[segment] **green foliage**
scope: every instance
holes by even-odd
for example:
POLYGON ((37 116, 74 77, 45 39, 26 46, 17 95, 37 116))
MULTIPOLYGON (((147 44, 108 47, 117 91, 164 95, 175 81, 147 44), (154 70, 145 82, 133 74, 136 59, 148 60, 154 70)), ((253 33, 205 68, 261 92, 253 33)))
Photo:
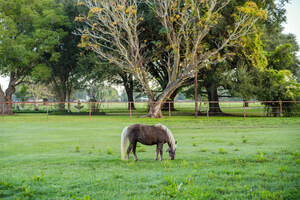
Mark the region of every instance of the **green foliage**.
POLYGON ((58 28, 66 23, 66 18, 60 4, 56 4, 53 0, 46 0, 42 1, 36 0, 18 0, 6 1, 2 0, 0 3, 1 21, 0 34, 2 37, 0 47, 0 73, 7 75, 13 72, 21 78, 27 75, 31 75, 33 71, 34 76, 40 75, 49 72, 40 64, 41 58, 44 54, 48 54, 50 57, 58 55, 54 48, 66 34, 63 30, 58 28))
POLYGON ((167 184, 168 185, 163 187, 162 192, 163 194, 168 196, 172 198, 174 198, 180 196, 181 191, 182 183, 179 184, 178 185, 174 179, 173 175, 169 176, 171 177, 166 177, 167 184))
MULTIPOLYGON (((259 100, 263 101, 294 101, 296 97, 300 95, 300 85, 294 78, 290 70, 282 70, 266 69, 265 71, 258 73, 258 82, 259 87, 258 88, 258 92, 257 96, 259 100)), ((271 103, 269 102, 265 102, 264 104, 272 109, 271 115, 278 116, 280 111, 280 102, 271 103)), ((282 108, 283 112, 292 113, 293 104, 289 104, 283 103, 282 108)))
POLYGON ((35 182, 36 181, 42 181, 44 179, 45 175, 43 174, 41 175, 37 175, 39 176, 33 175, 32 178, 35 182))
POLYGON ((75 152, 80 152, 80 147, 77 145, 76 144, 75 152))
POLYGON ((293 62, 292 55, 292 45, 290 44, 284 44, 286 45, 281 45, 276 47, 275 51, 271 52, 270 51, 267 55, 268 63, 268 69, 283 70, 291 70, 291 66, 293 62))
POLYGON ((109 145, 108 147, 107 145, 107 154, 109 155, 113 155, 114 153, 114 152, 109 145))
POLYGON ((200 152, 207 152, 207 149, 202 147, 202 145, 200 148, 200 152))
POLYGON ((262 152, 258 152, 255 156, 254 154, 255 158, 255 161, 258 162, 262 163, 266 161, 266 160, 263 153, 262 152))
POLYGON ((44 80, 50 78, 51 74, 51 72, 49 68, 44 64, 38 64, 32 71, 31 76, 32 74, 32 79, 35 80, 44 80))
POLYGON ((73 199, 77 200, 97 200, 93 198, 94 199, 91 199, 89 195, 85 195, 87 196, 82 197, 84 198, 73 196, 73 199))
POLYGON ((223 148, 218 148, 220 154, 227 154, 229 152, 223 148))

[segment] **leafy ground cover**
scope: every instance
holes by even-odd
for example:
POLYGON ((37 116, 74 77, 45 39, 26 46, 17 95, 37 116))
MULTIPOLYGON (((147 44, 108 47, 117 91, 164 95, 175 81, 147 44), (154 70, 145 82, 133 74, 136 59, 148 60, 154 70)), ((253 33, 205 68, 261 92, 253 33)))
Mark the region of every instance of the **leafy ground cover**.
POLYGON ((300 193, 300 118, 257 118, 227 117, 200 117, 196 119, 192 116, 176 116, 164 119, 134 118, 130 121, 128 116, 93 116, 90 122, 88 116, 49 116, 49 122, 45 122, 45 114, 16 114, 18 115, 5 117, 5 122, 0 124, 0 198, 7 199, 168 199, 172 198, 181 199, 300 199, 300 193), (164 152, 164 162, 155 161, 155 146, 147 146, 139 145, 137 152, 140 162, 134 162, 132 154, 129 162, 120 160, 120 135, 123 128, 134 123, 152 124, 162 123, 169 127, 178 143, 178 147, 175 160, 171 161, 164 152))

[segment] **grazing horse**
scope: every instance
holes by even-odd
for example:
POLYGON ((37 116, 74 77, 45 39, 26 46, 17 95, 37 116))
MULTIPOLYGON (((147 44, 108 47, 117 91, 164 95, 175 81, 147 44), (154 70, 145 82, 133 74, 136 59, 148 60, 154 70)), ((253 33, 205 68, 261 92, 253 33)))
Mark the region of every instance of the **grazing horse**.
POLYGON ((145 145, 157 145, 156 152, 156 160, 158 160, 158 155, 160 152, 160 159, 162 162, 163 158, 163 147, 164 143, 168 143, 169 147, 167 151, 172 160, 176 159, 175 158, 176 145, 177 143, 174 138, 170 130, 165 126, 161 124, 151 125, 153 126, 139 124, 135 124, 124 128, 121 135, 121 159, 124 160, 125 156, 127 137, 130 143, 130 144, 127 150, 127 158, 129 161, 129 155, 132 148, 133 154, 135 157, 135 161, 139 161, 136 155, 136 146, 137 142, 139 142, 145 145))

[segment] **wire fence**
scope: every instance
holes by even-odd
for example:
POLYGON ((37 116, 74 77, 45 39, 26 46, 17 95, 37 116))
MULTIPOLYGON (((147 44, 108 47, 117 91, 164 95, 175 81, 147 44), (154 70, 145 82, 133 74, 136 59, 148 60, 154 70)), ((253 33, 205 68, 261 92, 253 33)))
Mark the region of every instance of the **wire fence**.
MULTIPOLYGON (((237 116, 246 118, 247 117, 281 117, 300 116, 300 101, 197 101, 199 102, 191 101, 178 101, 174 102, 165 102, 162 108, 162 113, 164 117, 169 117, 170 120, 172 116, 192 116, 199 117, 203 116, 208 118, 214 116, 237 116)), ((0 109, 2 117, 2 121, 4 121, 5 115, 17 115, 21 113, 45 113, 48 122, 50 115, 87 115, 91 121, 92 116, 99 115, 116 115, 132 117, 139 117, 148 113, 150 102, 0 102, 0 109)))

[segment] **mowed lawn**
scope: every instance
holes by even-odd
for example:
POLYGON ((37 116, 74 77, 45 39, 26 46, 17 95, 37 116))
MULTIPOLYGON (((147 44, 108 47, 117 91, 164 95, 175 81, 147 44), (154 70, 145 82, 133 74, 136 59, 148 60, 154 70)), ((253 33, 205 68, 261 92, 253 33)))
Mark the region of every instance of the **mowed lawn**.
POLYGON ((6 117, 4 123, 0 122, 0 198, 5 199, 166 199, 174 198, 179 199, 300 199, 300 118, 255 118, 229 117, 200 117, 196 120, 193 116, 186 117, 180 116, 162 119, 134 118, 130 120, 128 116, 93 116, 89 122, 89 116, 50 116, 47 124, 45 114, 20 114, 6 117), (171 161, 166 153, 167 145, 164 146, 164 162, 155 161, 155 146, 138 145, 137 155, 141 161, 135 162, 131 153, 130 161, 120 161, 120 135, 124 127, 135 123, 152 124, 161 123, 167 126, 172 132, 178 144, 175 160, 171 161))

